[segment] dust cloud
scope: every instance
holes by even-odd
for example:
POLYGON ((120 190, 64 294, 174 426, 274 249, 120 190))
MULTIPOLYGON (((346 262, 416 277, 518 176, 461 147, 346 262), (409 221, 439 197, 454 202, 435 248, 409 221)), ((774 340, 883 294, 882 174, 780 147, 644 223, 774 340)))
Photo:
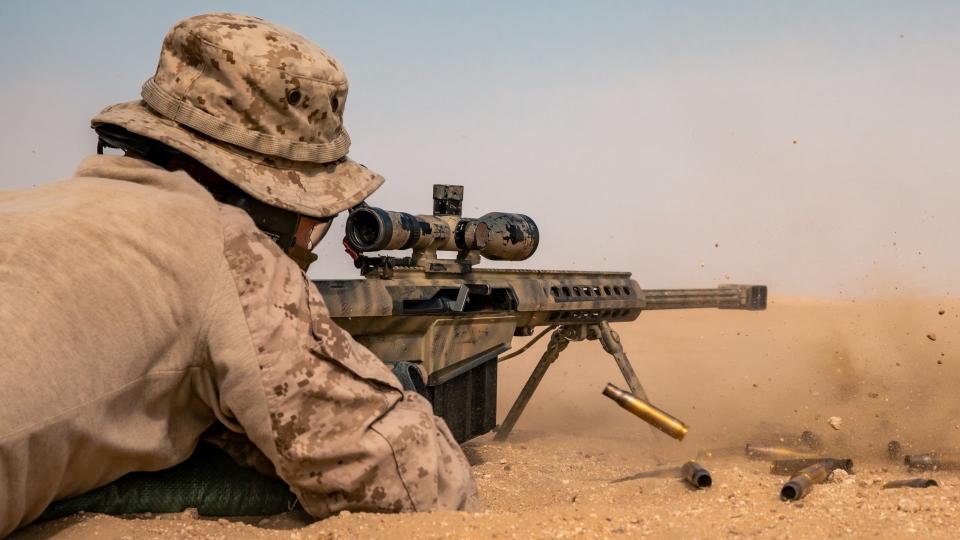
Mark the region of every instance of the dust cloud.
MULTIPOLYGON (((600 394, 607 381, 624 387, 623 379, 611 358, 603 352, 598 342, 573 342, 550 369, 517 429, 635 439, 639 445, 692 456, 699 450, 769 439, 770 435, 814 431, 831 448, 841 448, 862 457, 879 458, 886 450, 887 442, 896 438, 911 452, 960 445, 960 403, 955 397, 960 374, 960 324, 960 301, 951 299, 819 300, 773 296, 766 312, 702 310, 644 312, 636 322, 618 325, 622 341, 652 402, 688 423, 691 433, 679 444, 658 433, 655 438, 642 422, 600 394), (826 423, 831 416, 843 419, 837 431, 826 423)), ((502 419, 543 349, 540 343, 525 356, 501 365, 499 413, 502 419)))

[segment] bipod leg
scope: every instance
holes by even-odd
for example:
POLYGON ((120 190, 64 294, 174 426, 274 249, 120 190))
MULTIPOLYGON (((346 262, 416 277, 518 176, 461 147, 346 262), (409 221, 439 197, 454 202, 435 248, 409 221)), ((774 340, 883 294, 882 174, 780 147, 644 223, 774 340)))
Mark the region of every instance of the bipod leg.
MULTIPOLYGON (((631 392, 644 401, 650 401, 630 362, 624 351, 618 334, 612 330, 607 321, 602 321, 593 328, 605 351, 614 358, 631 392)), ((657 429, 650 425, 649 429, 653 436, 652 441, 654 447, 658 445, 657 429)), ((654 450, 653 458, 659 465, 667 462, 654 450)))
POLYGON ((622 347, 618 334, 612 330, 607 321, 602 321, 597 325, 598 337, 605 351, 611 355, 615 360, 631 392, 645 401, 649 401, 647 395, 622 347))
POLYGON ((498 428, 493 440, 502 442, 509 436, 516 423, 533 395, 549 367, 570 342, 567 327, 561 326, 552 334, 545 351, 518 396, 502 424, 498 428))

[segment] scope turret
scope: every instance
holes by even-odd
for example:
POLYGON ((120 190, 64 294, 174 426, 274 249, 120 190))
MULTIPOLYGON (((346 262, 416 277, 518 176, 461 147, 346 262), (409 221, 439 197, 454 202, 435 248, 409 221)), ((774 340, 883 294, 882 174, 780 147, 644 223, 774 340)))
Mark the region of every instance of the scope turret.
POLYGON ((539 231, 534 221, 524 214, 493 212, 474 219, 461 217, 463 186, 434 185, 434 215, 415 215, 368 206, 360 206, 351 211, 346 224, 346 244, 357 253, 413 249, 413 259, 421 262, 425 259, 435 259, 437 251, 458 252, 458 261, 470 264, 478 262, 477 254, 492 260, 506 260, 515 261, 527 259, 535 252, 539 243, 539 231))

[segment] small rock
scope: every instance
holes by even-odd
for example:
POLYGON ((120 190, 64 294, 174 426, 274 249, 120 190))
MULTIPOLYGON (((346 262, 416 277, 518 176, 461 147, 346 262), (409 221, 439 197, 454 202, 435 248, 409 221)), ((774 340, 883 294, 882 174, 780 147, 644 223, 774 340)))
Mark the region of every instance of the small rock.
POLYGON ((179 518, 182 519, 189 519, 194 520, 199 519, 200 515, 197 509, 192 507, 184 510, 180 513, 179 518))
POLYGON ((836 416, 832 416, 827 421, 828 425, 835 430, 839 430, 842 423, 842 418, 836 416))
POLYGON ((506 459, 500 459, 498 463, 501 464, 505 464, 507 463, 506 459))
POLYGON ((935 333, 929 333, 925 336, 931 341, 936 341, 937 338, 935 333))
POLYGON ((831 473, 828 479, 831 483, 839 484, 843 483, 847 483, 847 479, 854 480, 849 476, 851 476, 846 470, 842 469, 834 469, 831 473))
POLYGON ((943 315, 945 314, 945 310, 941 309, 939 310, 938 311, 938 315, 943 315))
POLYGON ((920 506, 918 502, 912 499, 908 498, 901 498, 898 503, 898 510, 911 513, 916 512, 920 510, 920 506))

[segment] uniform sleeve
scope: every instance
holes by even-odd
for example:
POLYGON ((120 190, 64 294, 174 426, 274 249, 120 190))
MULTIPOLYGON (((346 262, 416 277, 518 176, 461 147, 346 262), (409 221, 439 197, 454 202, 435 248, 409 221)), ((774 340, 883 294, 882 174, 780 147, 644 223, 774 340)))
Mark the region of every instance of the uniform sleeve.
POLYGON ((228 412, 273 463, 279 476, 289 484, 307 511, 318 518, 343 510, 400 512, 439 509, 469 509, 475 505, 476 490, 467 461, 442 419, 435 417, 429 403, 415 392, 404 392, 398 380, 381 361, 332 321, 320 294, 303 273, 240 209, 222 207, 225 237, 224 252, 246 326, 248 347, 237 348, 237 328, 219 328, 217 320, 211 323, 211 344, 225 342, 217 333, 233 336, 230 343, 210 351, 218 373, 224 374, 220 408, 228 412), (226 379, 250 367, 242 364, 256 364, 251 376, 259 378, 258 393, 244 384, 229 383, 226 379))

